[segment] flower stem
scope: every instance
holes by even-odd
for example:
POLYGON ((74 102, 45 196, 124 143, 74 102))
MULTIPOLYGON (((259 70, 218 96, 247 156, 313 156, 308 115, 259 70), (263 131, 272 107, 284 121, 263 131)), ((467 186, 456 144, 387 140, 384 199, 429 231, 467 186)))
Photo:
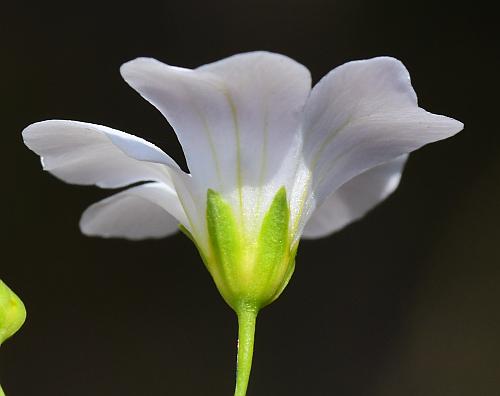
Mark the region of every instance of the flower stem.
POLYGON ((247 389, 251 370, 253 354, 255 327, 258 310, 253 308, 246 307, 237 311, 239 328, 238 341, 237 372, 236 385, 234 396, 245 396, 247 389))
POLYGON ((5 394, 2 389, 1 384, 0 386, 0 396, 5 396, 5 394))

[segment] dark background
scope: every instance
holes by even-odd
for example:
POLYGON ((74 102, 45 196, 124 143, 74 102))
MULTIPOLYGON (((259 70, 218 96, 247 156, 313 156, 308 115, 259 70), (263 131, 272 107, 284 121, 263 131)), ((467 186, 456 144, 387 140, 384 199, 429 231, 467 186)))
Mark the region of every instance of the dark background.
POLYGON ((232 395, 236 339, 236 318, 219 296, 190 241, 180 234, 164 240, 137 243, 86 238, 78 230, 79 215, 87 205, 110 194, 107 190, 65 185, 40 169, 39 159, 22 144, 21 130, 32 122, 52 118, 73 119, 103 124, 148 138, 182 162, 179 144, 161 115, 122 81, 118 69, 121 63, 139 56, 152 56, 174 65, 193 67, 242 51, 264 49, 288 54, 310 68, 314 81, 344 61, 382 55, 398 56, 408 67, 422 107, 464 121, 466 130, 450 140, 430 145, 411 156, 399 191, 365 218, 329 238, 301 243, 295 275, 282 297, 260 314, 254 364, 249 395, 420 396, 494 396, 500 394, 500 232, 500 140, 498 128, 498 24, 495 13, 482 2, 365 1, 221 1, 169 0, 162 2, 20 2, 3 3, 0 18, 2 147, 2 236, 0 276, 24 299, 30 316, 22 331, 0 349, 0 378, 8 396, 232 395))

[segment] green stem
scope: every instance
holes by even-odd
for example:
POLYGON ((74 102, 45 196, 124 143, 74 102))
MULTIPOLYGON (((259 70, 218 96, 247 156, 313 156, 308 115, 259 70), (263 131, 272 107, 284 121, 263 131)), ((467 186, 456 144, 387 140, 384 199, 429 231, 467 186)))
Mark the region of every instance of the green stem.
POLYGON ((258 311, 259 310, 246 307, 237 312, 239 329, 237 367, 236 389, 235 390, 234 396, 245 396, 247 389, 251 370, 253 354, 255 328, 258 311))
POLYGON ((1 384, 0 386, 0 396, 5 396, 5 394, 2 389, 1 384))

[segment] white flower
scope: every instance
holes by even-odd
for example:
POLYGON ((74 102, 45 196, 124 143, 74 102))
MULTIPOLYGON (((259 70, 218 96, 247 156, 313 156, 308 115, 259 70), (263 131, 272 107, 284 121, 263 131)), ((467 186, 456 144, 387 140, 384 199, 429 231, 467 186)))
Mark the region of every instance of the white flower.
POLYGON ((53 120, 36 123, 26 128, 23 134, 26 145, 42 157, 43 168, 68 183, 114 188, 145 182, 118 193, 89 207, 83 214, 80 225, 84 234, 135 239, 164 237, 175 232, 180 224, 195 242, 223 296, 234 307, 251 294, 258 299, 259 308, 278 296, 291 275, 296 247, 301 236, 313 238, 328 235, 362 216, 396 189, 408 153, 426 144, 452 136, 463 128, 462 123, 450 118, 432 114, 420 108, 407 71, 401 62, 389 57, 350 62, 331 71, 311 91, 309 70, 286 56, 265 52, 253 52, 233 56, 192 70, 166 65, 153 59, 141 58, 126 63, 120 68, 124 79, 163 114, 174 129, 183 148, 190 173, 183 172, 173 160, 159 148, 140 138, 99 125, 71 121, 53 120))
POLYGON ((306 68, 285 56, 264 52, 239 54, 192 70, 166 65, 155 60, 140 58, 124 64, 121 69, 124 79, 165 116, 174 129, 183 148, 190 174, 184 173, 171 158, 156 146, 137 137, 99 125, 58 120, 40 122, 27 127, 23 133, 26 145, 41 156, 44 168, 66 182, 112 188, 141 183, 88 207, 79 223, 84 234, 135 239, 168 236, 180 227, 195 243, 221 294, 239 316, 239 342, 236 396, 245 396, 251 367, 255 322, 258 311, 279 296, 293 273, 295 253, 301 236, 314 238, 330 234, 362 216, 397 188, 408 153, 428 143, 452 136, 463 128, 461 122, 419 109, 407 70, 397 59, 385 57, 347 63, 333 70, 311 90, 310 74, 306 68))

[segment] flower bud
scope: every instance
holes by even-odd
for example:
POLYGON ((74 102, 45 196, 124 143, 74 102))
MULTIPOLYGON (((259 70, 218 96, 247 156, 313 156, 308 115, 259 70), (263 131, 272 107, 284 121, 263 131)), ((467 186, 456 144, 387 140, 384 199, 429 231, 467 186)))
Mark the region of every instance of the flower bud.
POLYGON ((17 332, 23 324, 26 318, 26 311, 23 303, 5 283, 0 279, 0 344, 17 332))

